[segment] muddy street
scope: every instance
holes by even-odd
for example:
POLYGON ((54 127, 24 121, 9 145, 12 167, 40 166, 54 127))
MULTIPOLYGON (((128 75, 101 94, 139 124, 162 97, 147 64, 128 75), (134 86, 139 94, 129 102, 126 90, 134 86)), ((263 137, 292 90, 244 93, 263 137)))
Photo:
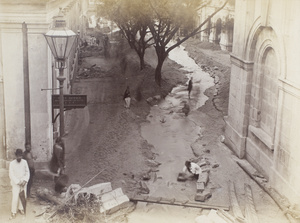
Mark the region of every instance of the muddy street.
MULTIPOLYGON (((289 222, 280 209, 268 194, 240 168, 237 162, 242 162, 221 142, 224 131, 224 122, 223 117, 226 113, 229 84, 228 75, 230 68, 229 55, 217 50, 201 49, 201 44, 191 40, 176 50, 164 64, 162 87, 158 87, 154 81, 153 74, 156 61, 154 51, 148 51, 146 55, 147 67, 144 71, 139 70, 138 59, 132 51, 127 51, 124 57, 113 53, 111 58, 105 58, 94 49, 87 49, 83 54, 78 77, 73 84, 73 94, 86 94, 88 99, 87 107, 80 109, 74 109, 66 112, 66 173, 69 177, 68 186, 75 184, 89 186, 110 182, 113 189, 121 188, 124 194, 131 198, 137 195, 147 198, 154 198, 159 202, 130 202, 123 208, 113 214, 86 214, 85 218, 90 218, 94 222, 163 223, 206 222, 202 220, 210 214, 212 209, 224 208, 234 215, 232 200, 232 184, 235 188, 235 192, 241 215, 246 216, 250 196, 260 222, 273 223, 285 223, 289 222), (194 201, 197 190, 195 179, 190 178, 183 182, 177 181, 177 176, 182 171, 185 160, 191 160, 203 164, 202 168, 208 173, 208 181, 205 187, 212 194, 202 202, 194 201), (130 86, 133 99, 129 110, 124 107, 123 94, 127 86, 130 86), (190 76, 194 76, 194 87, 189 100, 186 83, 190 76), (182 111, 184 100, 190 105, 190 111, 187 117, 182 111), (198 203, 199 207, 189 207, 184 205, 193 202, 198 203), (251 188, 252 196, 248 192, 245 188, 251 188), (169 204, 158 204, 162 200, 169 204), (98 176, 89 182, 99 172, 98 176), (190 64, 195 67, 192 70, 190 64)), ((44 223, 56 207, 36 196, 28 200, 28 209, 27 222, 39 221, 44 223)), ((41 187, 55 193, 53 179, 36 179, 33 188, 34 194, 41 187)), ((52 220, 56 222, 65 222, 71 219, 70 214, 57 214, 52 220)), ((72 219, 76 222, 82 222, 78 217, 87 210, 72 210, 72 219)), ((9 207, 3 203, 1 219, 8 219, 9 207)), ((5 199, 9 200, 10 193, 6 193, 5 199)), ((4 186, 8 191, 10 186, 4 186)), ((57 193, 55 197, 62 197, 57 193)), ((118 46, 119 53, 122 47, 118 46)))
MULTIPOLYGON (((212 196, 204 203, 217 207, 221 206, 230 207, 228 181, 234 181, 239 195, 240 203, 244 208, 244 183, 251 185, 258 214, 262 222, 276 222, 271 220, 276 212, 278 222, 286 222, 285 218, 271 198, 267 196, 262 196, 263 190, 254 182, 239 168, 235 161, 235 157, 231 152, 220 140, 224 130, 223 112, 216 109, 216 104, 212 100, 222 96, 216 94, 214 77, 202 71, 200 65, 194 74, 187 62, 185 67, 175 58, 179 55, 183 58, 184 47, 182 48, 169 57, 180 65, 174 69, 174 62, 168 61, 164 67, 164 74, 167 80, 173 79, 177 85, 164 100, 159 100, 149 106, 146 99, 160 93, 156 91, 148 92, 145 86, 142 101, 134 99, 130 109, 125 109, 122 97, 127 85, 131 87, 136 97, 137 88, 146 76, 134 71, 135 66, 131 64, 126 64, 125 69, 115 60, 99 57, 89 57, 84 59, 82 67, 89 67, 93 65, 100 68, 105 67, 103 74, 97 78, 81 78, 76 81, 73 91, 77 94, 88 94, 88 106, 83 109, 74 110, 68 114, 68 135, 66 139, 68 150, 66 155, 67 161, 67 173, 70 177, 70 183, 77 183, 82 185, 100 171, 104 170, 90 185, 102 182, 111 182, 113 188, 121 187, 125 194, 129 196, 136 194, 141 194, 142 189, 140 185, 141 181, 145 182, 149 190, 148 196, 160 197, 185 201, 193 201, 196 193, 196 181, 177 182, 177 175, 182 170, 185 160, 205 161, 210 171, 208 187, 212 192, 212 196), (193 75, 195 88, 189 101, 186 89, 186 80, 193 75), (183 101, 187 101, 192 109, 187 118, 181 111, 183 101), (144 181, 142 176, 150 172, 150 180, 144 181), (157 166, 153 167, 153 161, 158 162, 157 166), (174 76, 170 75, 173 71, 174 76)), ((127 215, 126 222, 193 222, 197 216, 208 214, 210 210, 195 208, 187 208, 169 205, 153 204, 138 202, 135 210, 127 215)), ((155 62, 152 54, 148 53, 146 57, 150 65, 155 62)), ((126 57, 133 61, 135 57, 131 55, 126 57)))

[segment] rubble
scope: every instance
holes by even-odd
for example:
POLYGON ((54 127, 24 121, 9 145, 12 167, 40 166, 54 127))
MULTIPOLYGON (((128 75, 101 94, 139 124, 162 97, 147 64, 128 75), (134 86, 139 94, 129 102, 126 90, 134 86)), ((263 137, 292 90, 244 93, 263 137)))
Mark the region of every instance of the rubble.
POLYGON ((37 195, 40 199, 49 201, 56 205, 54 210, 50 208, 41 213, 37 213, 36 217, 40 216, 47 219, 49 221, 57 221, 55 217, 57 214, 61 222, 62 218, 67 222, 81 221, 85 219, 90 219, 90 221, 95 222, 98 218, 104 217, 100 214, 111 214, 124 208, 128 206, 129 198, 123 194, 122 188, 118 188, 113 190, 110 182, 97 184, 89 187, 82 187, 78 184, 73 184, 68 187, 67 192, 63 194, 59 197, 47 189, 41 188, 37 191, 37 195))

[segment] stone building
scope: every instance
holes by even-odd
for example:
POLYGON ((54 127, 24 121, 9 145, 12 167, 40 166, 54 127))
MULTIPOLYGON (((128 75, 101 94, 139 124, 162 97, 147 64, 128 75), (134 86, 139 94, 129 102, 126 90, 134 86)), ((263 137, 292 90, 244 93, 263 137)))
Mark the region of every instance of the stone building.
POLYGON ((300 19, 299 15, 300 1, 296 0, 285 1, 281 0, 251 0, 235 0, 235 8, 240 10, 235 11, 233 45, 231 57, 232 64, 228 116, 226 120, 226 144, 241 158, 245 158, 262 173, 268 179, 271 186, 293 203, 300 204, 300 134, 300 67, 298 63, 300 56, 300 46, 297 42, 300 38, 300 19))
MULTIPOLYGON (((225 7, 214 16, 207 24, 203 30, 205 30, 200 33, 199 37, 201 41, 208 41, 220 45, 221 49, 224 50, 231 51, 232 48, 233 36, 234 12, 235 14, 234 1, 232 0, 227 3, 225 7)), ((203 22, 219 8, 223 5, 224 1, 222 0, 214 0, 210 1, 204 1, 204 4, 208 4, 206 6, 199 9, 198 12, 197 24, 201 24, 203 22)))
MULTIPOLYGON (((13 158, 15 149, 18 148, 24 149, 25 143, 31 144, 33 153, 37 156, 36 162, 44 162, 50 160, 53 143, 53 136, 58 130, 59 120, 52 124, 52 113, 51 94, 59 94, 57 77, 58 71, 54 65, 54 59, 45 39, 44 35, 52 26, 53 17, 58 15, 60 8, 62 9, 68 28, 72 30, 76 33, 79 31, 84 34, 84 15, 89 1, 82 0, 0 0, 0 137, 0 160, 9 160, 13 158)), ((67 62, 67 68, 63 70, 66 78, 64 82, 64 94, 70 93, 73 78, 75 74, 78 54, 76 45, 75 43, 67 62)))

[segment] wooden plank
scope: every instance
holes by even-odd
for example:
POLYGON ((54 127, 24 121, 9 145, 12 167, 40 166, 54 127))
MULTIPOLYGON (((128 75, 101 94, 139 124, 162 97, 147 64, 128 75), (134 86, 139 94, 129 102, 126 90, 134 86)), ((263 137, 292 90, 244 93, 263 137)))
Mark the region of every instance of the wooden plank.
POLYGON ((245 212, 245 216, 247 220, 247 223, 259 223, 259 220, 256 212, 254 203, 253 198, 252 190, 250 186, 251 185, 245 184, 245 193, 246 197, 245 212))
POLYGON ((235 217, 240 219, 244 219, 244 217, 238 202, 236 195, 235 186, 233 182, 229 181, 229 193, 230 201, 233 213, 235 217))
POLYGON ((112 187, 110 182, 106 182, 108 183, 102 183, 94 185, 89 187, 81 188, 81 189, 75 197, 77 200, 78 195, 82 193, 92 194, 96 194, 94 195, 98 196, 102 194, 106 193, 110 191, 112 191, 112 187))
POLYGON ((162 204, 179 206, 190 207, 200 208, 209 209, 218 209, 229 210, 229 206, 225 206, 209 204, 202 203, 198 202, 188 201, 182 201, 174 199, 168 199, 160 197, 145 196, 139 195, 135 195, 131 197, 130 196, 130 201, 137 202, 142 202, 153 203, 162 204))
POLYGON ((291 214, 287 212, 288 208, 290 205, 287 201, 283 202, 283 200, 281 196, 272 188, 269 188, 260 182, 257 178, 253 176, 253 174, 243 162, 237 161, 235 162, 247 173, 249 177, 257 183, 257 185, 261 187, 275 202, 284 213, 290 222, 293 223, 295 222, 295 220, 291 215, 291 214))

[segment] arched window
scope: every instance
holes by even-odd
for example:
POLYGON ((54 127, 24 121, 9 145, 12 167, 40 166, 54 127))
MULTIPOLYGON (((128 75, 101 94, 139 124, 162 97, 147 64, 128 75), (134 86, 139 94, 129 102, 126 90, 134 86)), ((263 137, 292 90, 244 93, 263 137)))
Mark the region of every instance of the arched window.
POLYGON ((260 92, 260 101, 259 105, 260 117, 260 128, 266 132, 269 136, 273 137, 274 135, 276 119, 277 103, 278 85, 277 80, 278 82, 278 64, 276 54, 274 50, 270 47, 265 50, 262 59, 261 63, 260 92))

